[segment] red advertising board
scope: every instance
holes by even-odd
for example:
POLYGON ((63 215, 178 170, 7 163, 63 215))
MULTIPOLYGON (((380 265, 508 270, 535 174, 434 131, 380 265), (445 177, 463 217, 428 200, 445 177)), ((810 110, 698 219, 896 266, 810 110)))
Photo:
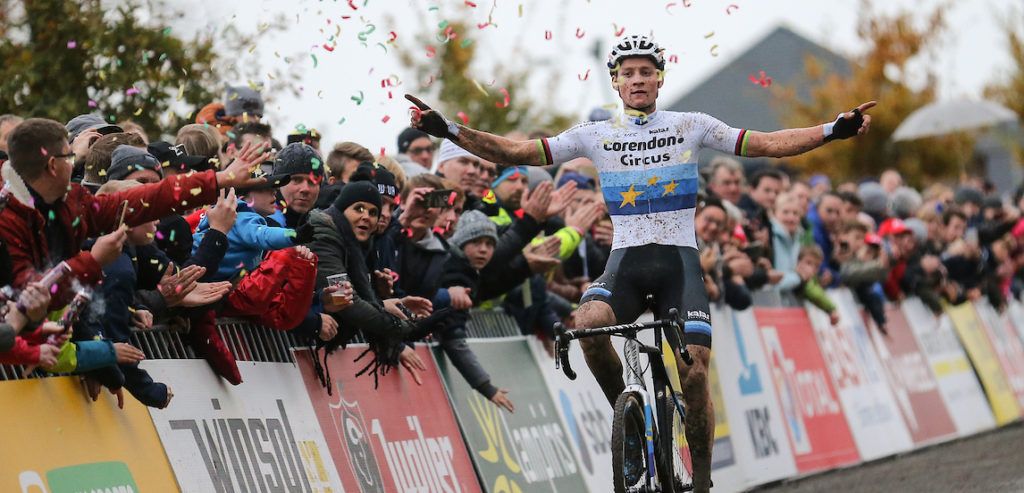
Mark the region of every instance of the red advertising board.
POLYGON ((903 415, 915 444, 919 444, 951 437, 956 433, 956 427, 942 397, 937 380, 930 365, 921 350, 903 311, 898 306, 887 304, 886 310, 888 336, 883 336, 876 330, 870 330, 875 348, 884 369, 900 410, 903 415))
POLYGON ((393 371, 379 379, 379 387, 374 389, 374 377, 366 375, 356 378, 355 373, 364 365, 351 362, 365 350, 365 345, 350 345, 347 349, 337 351, 328 357, 327 366, 333 379, 333 395, 329 395, 315 375, 309 350, 296 351, 295 355, 316 414, 345 489, 349 492, 376 493, 403 491, 480 492, 479 483, 429 349, 421 344, 415 348, 428 370, 420 373, 424 385, 418 386, 405 371, 393 371))
POLYGON ((816 339, 809 319, 805 311, 799 308, 758 308, 754 310, 762 342, 792 447, 797 469, 802 473, 834 467, 856 462, 860 457, 816 339))

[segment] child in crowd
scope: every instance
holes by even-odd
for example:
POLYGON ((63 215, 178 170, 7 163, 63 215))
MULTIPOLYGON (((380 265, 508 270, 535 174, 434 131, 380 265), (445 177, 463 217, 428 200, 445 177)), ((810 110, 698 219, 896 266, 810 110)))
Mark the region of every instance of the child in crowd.
POLYGON ((497 226, 486 215, 478 211, 472 210, 464 213, 458 222, 450 242, 451 255, 445 264, 440 289, 434 301, 435 308, 449 305, 456 311, 444 321, 444 327, 435 332, 442 347, 454 365, 471 386, 493 402, 509 411, 514 413, 514 406, 507 396, 508 391, 492 385, 489 376, 465 341, 466 335, 465 327, 469 317, 469 309, 475 304, 480 278, 480 272, 492 258, 497 240, 497 226))
POLYGON ((808 301, 829 314, 830 324, 834 325, 839 322, 839 316, 834 304, 827 296, 824 290, 818 281, 817 275, 824 260, 824 255, 820 247, 815 244, 801 246, 798 256, 796 271, 802 281, 800 287, 795 291, 808 301))

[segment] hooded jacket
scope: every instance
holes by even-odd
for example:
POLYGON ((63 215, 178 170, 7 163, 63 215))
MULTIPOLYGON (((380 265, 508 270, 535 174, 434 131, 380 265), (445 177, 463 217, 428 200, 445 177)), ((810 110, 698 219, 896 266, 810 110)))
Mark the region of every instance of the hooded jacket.
MULTIPOLYGON (((243 270, 251 272, 260 264, 266 251, 283 249, 294 246, 292 239, 295 235, 294 231, 286 228, 270 227, 265 219, 242 200, 238 200, 237 217, 231 230, 227 232, 228 249, 220 263, 215 280, 229 280, 243 270)), ((210 228, 208 217, 204 215, 193 237, 193 255, 210 228)))

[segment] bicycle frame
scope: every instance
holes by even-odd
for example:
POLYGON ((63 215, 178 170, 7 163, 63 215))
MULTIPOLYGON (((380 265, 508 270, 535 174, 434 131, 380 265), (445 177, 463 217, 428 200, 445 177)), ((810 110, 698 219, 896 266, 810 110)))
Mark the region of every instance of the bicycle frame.
MULTIPOLYGON (((623 351, 626 363, 626 386, 623 393, 635 393, 641 396, 644 408, 645 434, 648 452, 647 475, 647 487, 652 491, 656 491, 657 475, 655 468, 654 436, 657 432, 664 443, 670 443, 671 436, 665 436, 665 432, 671 433, 671 429, 662 431, 659 425, 668 410, 657 408, 657 399, 652 407, 650 395, 643 378, 644 370, 640 365, 640 353, 646 354, 652 374, 652 382, 657 398, 668 389, 681 416, 685 419, 685 413, 669 377, 663 360, 662 341, 663 330, 669 328, 676 329, 682 327, 676 309, 671 309, 669 319, 643 323, 625 324, 584 330, 566 331, 560 324, 556 325, 555 349, 556 353, 556 369, 561 368, 568 378, 575 380, 576 374, 569 365, 568 348, 571 340, 604 335, 622 337, 626 339, 623 351), (654 328, 654 346, 649 346, 637 340, 637 332, 654 328), (653 415, 655 409, 658 413, 658 420, 653 415)), ((683 345, 680 349, 680 356, 687 365, 693 365, 692 357, 683 345)))

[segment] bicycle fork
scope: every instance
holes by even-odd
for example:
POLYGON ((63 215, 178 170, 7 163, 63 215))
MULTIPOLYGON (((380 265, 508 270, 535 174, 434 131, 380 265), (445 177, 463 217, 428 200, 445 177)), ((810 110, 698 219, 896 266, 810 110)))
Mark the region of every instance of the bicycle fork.
POLYGON ((641 396, 644 409, 645 429, 645 435, 648 459, 646 464, 648 476, 647 485, 650 491, 654 491, 656 478, 655 463, 654 436, 656 426, 652 407, 642 374, 642 369, 640 365, 639 351, 640 344, 633 336, 625 339, 624 354, 626 361, 627 372, 624 392, 634 392, 641 396))

